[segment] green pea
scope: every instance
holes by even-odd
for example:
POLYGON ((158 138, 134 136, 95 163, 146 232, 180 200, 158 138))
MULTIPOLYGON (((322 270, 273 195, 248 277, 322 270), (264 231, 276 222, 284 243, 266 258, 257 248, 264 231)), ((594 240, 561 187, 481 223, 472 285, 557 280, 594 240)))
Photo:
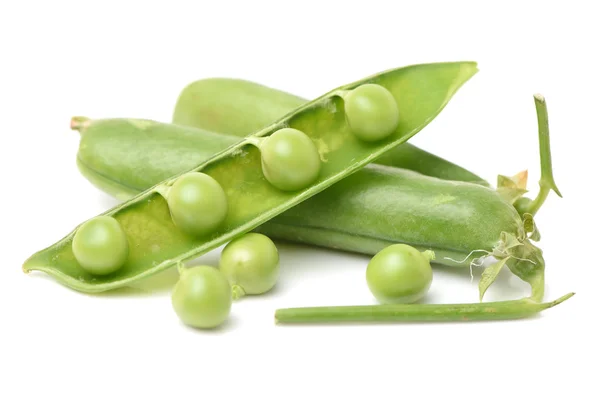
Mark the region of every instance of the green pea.
POLYGON ((411 246, 404 244, 394 244, 380 251, 372 258, 367 267, 366 276, 369 289, 378 300, 383 303, 412 303, 422 298, 429 289, 432 282, 433 275, 429 260, 434 258, 433 252, 429 251, 421 252, 411 246))
POLYGON ((173 308, 177 315, 184 324, 197 328, 214 328, 224 323, 230 314, 232 302, 231 295, 231 288, 225 276, 217 269, 210 266, 203 265, 190 268, 180 267, 180 278, 173 290, 171 298, 173 308))
POLYGON ((83 223, 78 229, 73 239, 72 246, 73 253, 80 266, 91 274, 98 275, 106 275, 114 272, 121 268, 126 262, 129 252, 127 236, 118 221, 111 217, 107 216, 98 216, 83 223))
POLYGON ((281 190, 288 191, 295 191, 306 187, 317 179, 321 168, 321 162, 319 152, 310 138, 301 131, 290 128, 283 128, 266 137, 260 146, 263 173, 266 179, 274 186, 281 190))
POLYGON ((253 295, 262 294, 273 288, 277 281, 279 274, 279 256, 277 248, 271 239, 264 235, 257 233, 248 233, 229 242, 222 251, 219 265, 220 269, 232 285, 232 290, 233 298, 237 299, 246 294, 253 295))
POLYGON ((390 135, 398 128, 399 120, 399 113, 398 106, 394 97, 386 88, 376 84, 364 84, 351 91, 344 96, 344 103, 346 118, 353 134, 360 139, 364 141, 378 141, 390 135))
POLYGON ((218 182, 213 178, 206 174, 198 172, 191 172, 181 176, 174 182, 167 195, 167 200, 173 221, 177 226, 187 233, 194 235, 205 235, 213 231, 222 224, 227 214, 227 208, 228 206, 226 194, 218 182))

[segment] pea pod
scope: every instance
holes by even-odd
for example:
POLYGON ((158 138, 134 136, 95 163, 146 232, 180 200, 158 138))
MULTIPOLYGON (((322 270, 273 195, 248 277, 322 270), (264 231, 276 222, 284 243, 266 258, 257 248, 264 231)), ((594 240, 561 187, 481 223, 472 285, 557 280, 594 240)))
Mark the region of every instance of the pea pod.
MULTIPOLYGON (((507 177, 502 189, 496 191, 479 185, 424 176, 414 171, 375 164, 369 164, 363 169, 333 185, 326 190, 259 226, 255 230, 274 238, 373 255, 392 243, 407 243, 421 250, 432 250, 437 254, 432 262, 455 267, 467 267, 479 258, 493 255, 502 260, 486 271, 481 287, 482 295, 502 267, 506 265, 525 280, 534 284, 536 297, 543 296, 543 258, 540 250, 530 243, 528 238, 536 239, 537 232, 531 216, 523 219, 506 198, 511 189, 521 193, 526 175, 519 175, 513 179, 507 177)), ((81 172, 98 187, 118 197, 128 197, 182 170, 182 162, 194 162, 194 154, 187 147, 198 148, 198 157, 209 157, 212 149, 232 143, 230 137, 173 125, 154 125, 147 127, 140 121, 132 123, 121 120, 84 120, 78 128, 82 133, 78 161, 81 172), (174 136, 182 138, 179 142, 172 140, 174 136)), ((540 153, 549 158, 549 136, 546 128, 540 130, 540 153)), ((552 167, 547 165, 542 167, 545 176, 552 167)))
MULTIPOLYGON (((127 236, 129 249, 127 260, 120 269, 109 275, 90 275, 77 263, 72 250, 72 241, 78 227, 58 242, 32 255, 23 265, 24 272, 38 270, 50 274, 62 283, 74 289, 86 292, 99 292, 121 287, 209 251, 257 227, 283 212, 322 191, 333 184, 356 172, 387 151, 401 144, 417 133, 439 114, 458 89, 478 71, 474 62, 456 62, 415 65, 384 72, 336 89, 300 107, 266 128, 221 151, 206 161, 201 160, 192 168, 165 180, 102 214, 117 219, 127 236), (284 128, 292 128, 303 132, 314 142, 323 164, 315 180, 305 187, 296 191, 279 190, 267 181, 262 171, 259 143, 284 128), (174 224, 165 197, 179 177, 192 172, 201 172, 218 182, 226 195, 228 207, 225 219, 210 235, 201 237, 185 233, 174 224), (343 97, 348 91, 369 83, 377 84, 387 89, 396 101, 400 117, 398 128, 388 136, 377 142, 364 142, 357 138, 348 126, 343 109, 343 97)), ((114 122, 149 127, 157 122, 121 120, 114 122)))
MULTIPOLYGON (((177 151, 179 156, 188 157, 195 151, 209 151, 202 147, 203 143, 209 147, 215 144, 216 139, 208 132, 220 133, 225 136, 221 142, 234 142, 228 136, 244 137, 267 126, 284 115, 307 102, 307 100, 291 94, 242 79, 220 78, 207 78, 190 83, 180 92, 173 114, 173 123, 183 126, 194 127, 204 130, 205 139, 195 139, 193 130, 170 129, 171 136, 157 137, 157 145, 167 145, 167 150, 177 151)), ((376 159, 374 163, 413 170, 423 174, 448 180, 465 181, 490 186, 483 178, 455 164, 419 148, 407 142, 386 152, 376 159)), ((169 159, 169 166, 186 160, 169 159)), ((141 139, 146 138, 147 134, 141 134, 141 139)))

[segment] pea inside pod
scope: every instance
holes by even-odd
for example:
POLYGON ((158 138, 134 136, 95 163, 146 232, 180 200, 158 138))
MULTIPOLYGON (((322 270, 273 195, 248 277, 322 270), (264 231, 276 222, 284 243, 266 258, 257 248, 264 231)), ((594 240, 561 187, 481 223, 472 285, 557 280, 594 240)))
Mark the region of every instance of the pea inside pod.
POLYGON ((344 94, 345 112, 348 123, 355 136, 362 140, 370 142, 380 140, 392 134, 396 129, 400 121, 400 113, 394 97, 388 90, 381 86, 376 84, 364 84, 344 94))
MULTIPOLYGON (((86 292, 100 292, 124 286, 216 248, 252 230, 364 167, 374 159, 406 141, 420 131, 440 113, 457 90, 478 71, 474 62, 456 62, 414 65, 384 72, 335 89, 296 109, 271 125, 243 139, 190 169, 167 179, 103 213, 116 219, 122 225, 130 243, 130 253, 126 262, 118 271, 103 277, 92 277, 83 271, 73 255, 71 243, 77 228, 58 242, 30 257, 23 266, 25 272, 36 270, 47 272, 69 287, 86 292), (262 170, 261 153, 253 144, 258 139, 270 136, 283 128, 296 129, 306 134, 315 145, 322 161, 318 177, 308 185, 298 190, 288 191, 279 189, 266 180, 262 170), (173 222, 167 201, 161 194, 182 175, 191 172, 202 172, 217 181, 226 195, 228 206, 225 218, 211 233, 201 236, 189 234, 173 222), (346 120, 340 93, 375 81, 392 93, 403 114, 397 129, 390 136, 370 144, 351 138, 353 133, 346 120)), ((145 121, 143 127, 152 126, 155 122, 145 121)))
POLYGON ((195 235, 205 235, 215 230, 224 220, 227 214, 227 196, 218 182, 210 176, 200 172, 190 172, 177 178, 172 186, 161 191, 162 195, 167 199, 168 205, 174 224, 187 233, 195 235))
POLYGON ((270 183, 279 189, 287 191, 293 191, 301 189, 307 186, 318 178, 321 167, 320 155, 315 145, 307 135, 296 129, 284 128, 277 131, 270 136, 254 142, 260 150, 263 174, 270 183))
POLYGON ((127 237, 118 221, 111 217, 107 216, 99 216, 85 222, 78 229, 73 238, 72 246, 73 254, 82 268, 89 273, 95 275, 106 275, 114 272, 121 268, 126 262, 129 250, 127 237))

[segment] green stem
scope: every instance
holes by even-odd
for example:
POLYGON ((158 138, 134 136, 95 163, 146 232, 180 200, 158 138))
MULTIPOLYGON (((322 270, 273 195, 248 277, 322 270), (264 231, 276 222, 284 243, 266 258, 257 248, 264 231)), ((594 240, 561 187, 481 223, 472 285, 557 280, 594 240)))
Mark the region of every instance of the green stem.
POLYGON ((552 167, 549 132, 549 127, 547 107, 545 99, 541 94, 536 94, 534 97, 538 122, 539 147, 541 166, 540 190, 536 198, 529 205, 527 212, 533 215, 535 215, 545 201, 551 189, 559 196, 563 198, 554 180, 552 167))
POLYGON ((233 285, 232 288, 232 296, 233 300, 238 300, 243 297, 245 296, 245 291, 241 286, 237 285, 233 285))
POLYGON ((91 119, 84 117, 80 116, 76 116, 71 118, 70 127, 73 130, 79 131, 81 134, 91 123, 91 119))
POLYGON ((355 322, 426 322, 500 320, 516 319, 528 317, 541 311, 555 306, 572 297, 575 293, 569 293, 552 302, 542 303, 537 303, 528 298, 516 300, 485 303, 459 304, 396 304, 348 306, 289 308, 276 310, 275 319, 277 323, 332 323, 355 322))
POLYGON ((182 275, 187 269, 187 268, 182 261, 179 261, 177 264, 177 268, 179 275, 182 275))
POLYGON ((426 250, 422 252, 422 253, 427 260, 430 261, 434 261, 436 258, 435 252, 431 250, 426 250))

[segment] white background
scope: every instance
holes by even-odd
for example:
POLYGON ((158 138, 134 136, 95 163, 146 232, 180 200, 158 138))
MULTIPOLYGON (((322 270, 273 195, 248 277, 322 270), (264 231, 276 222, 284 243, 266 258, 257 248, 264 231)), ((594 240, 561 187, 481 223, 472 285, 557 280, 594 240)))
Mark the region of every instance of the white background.
MULTIPOLYGON (((190 2, 185 6, 171 0, 160 8, 147 2, 69 1, 3 2, 0 8, 0 96, 2 223, 0 282, 0 397, 48 396, 52 392, 62 397, 203 396, 431 396, 442 393, 468 397, 546 395, 550 392, 573 397, 597 396, 598 329, 590 320, 597 319, 598 215, 598 117, 598 15, 588 2, 477 2, 357 2, 357 6, 330 2, 190 2), (109 208, 117 202, 90 185, 74 167, 79 135, 69 130, 70 116, 135 117, 169 121, 178 92, 192 80, 218 76, 245 78, 310 98, 343 84, 386 69, 419 62, 477 60, 481 71, 463 87, 441 115, 411 141, 494 181, 498 172, 509 175, 529 168, 531 191, 536 192, 539 169, 534 93, 544 93, 548 102, 555 176, 564 198, 552 194, 538 216, 547 267, 546 299, 550 300, 574 290, 577 296, 531 320, 489 323, 282 327, 273 325, 273 310, 289 306, 373 303, 363 276, 368 257, 281 244, 282 272, 279 287, 268 295, 235 303, 229 324, 217 332, 198 332, 182 326, 171 309, 169 291, 176 275, 170 272, 141 286, 144 290, 93 296, 77 293, 38 273, 25 276, 20 266, 30 254, 58 240, 80 222, 109 208)), ((428 302, 477 301, 477 277, 471 282, 467 271, 455 272, 437 267, 428 302)), ((517 298, 529 293, 525 285, 505 272, 486 299, 517 298)), ((215 265, 219 251, 203 256, 201 262, 215 265)))

